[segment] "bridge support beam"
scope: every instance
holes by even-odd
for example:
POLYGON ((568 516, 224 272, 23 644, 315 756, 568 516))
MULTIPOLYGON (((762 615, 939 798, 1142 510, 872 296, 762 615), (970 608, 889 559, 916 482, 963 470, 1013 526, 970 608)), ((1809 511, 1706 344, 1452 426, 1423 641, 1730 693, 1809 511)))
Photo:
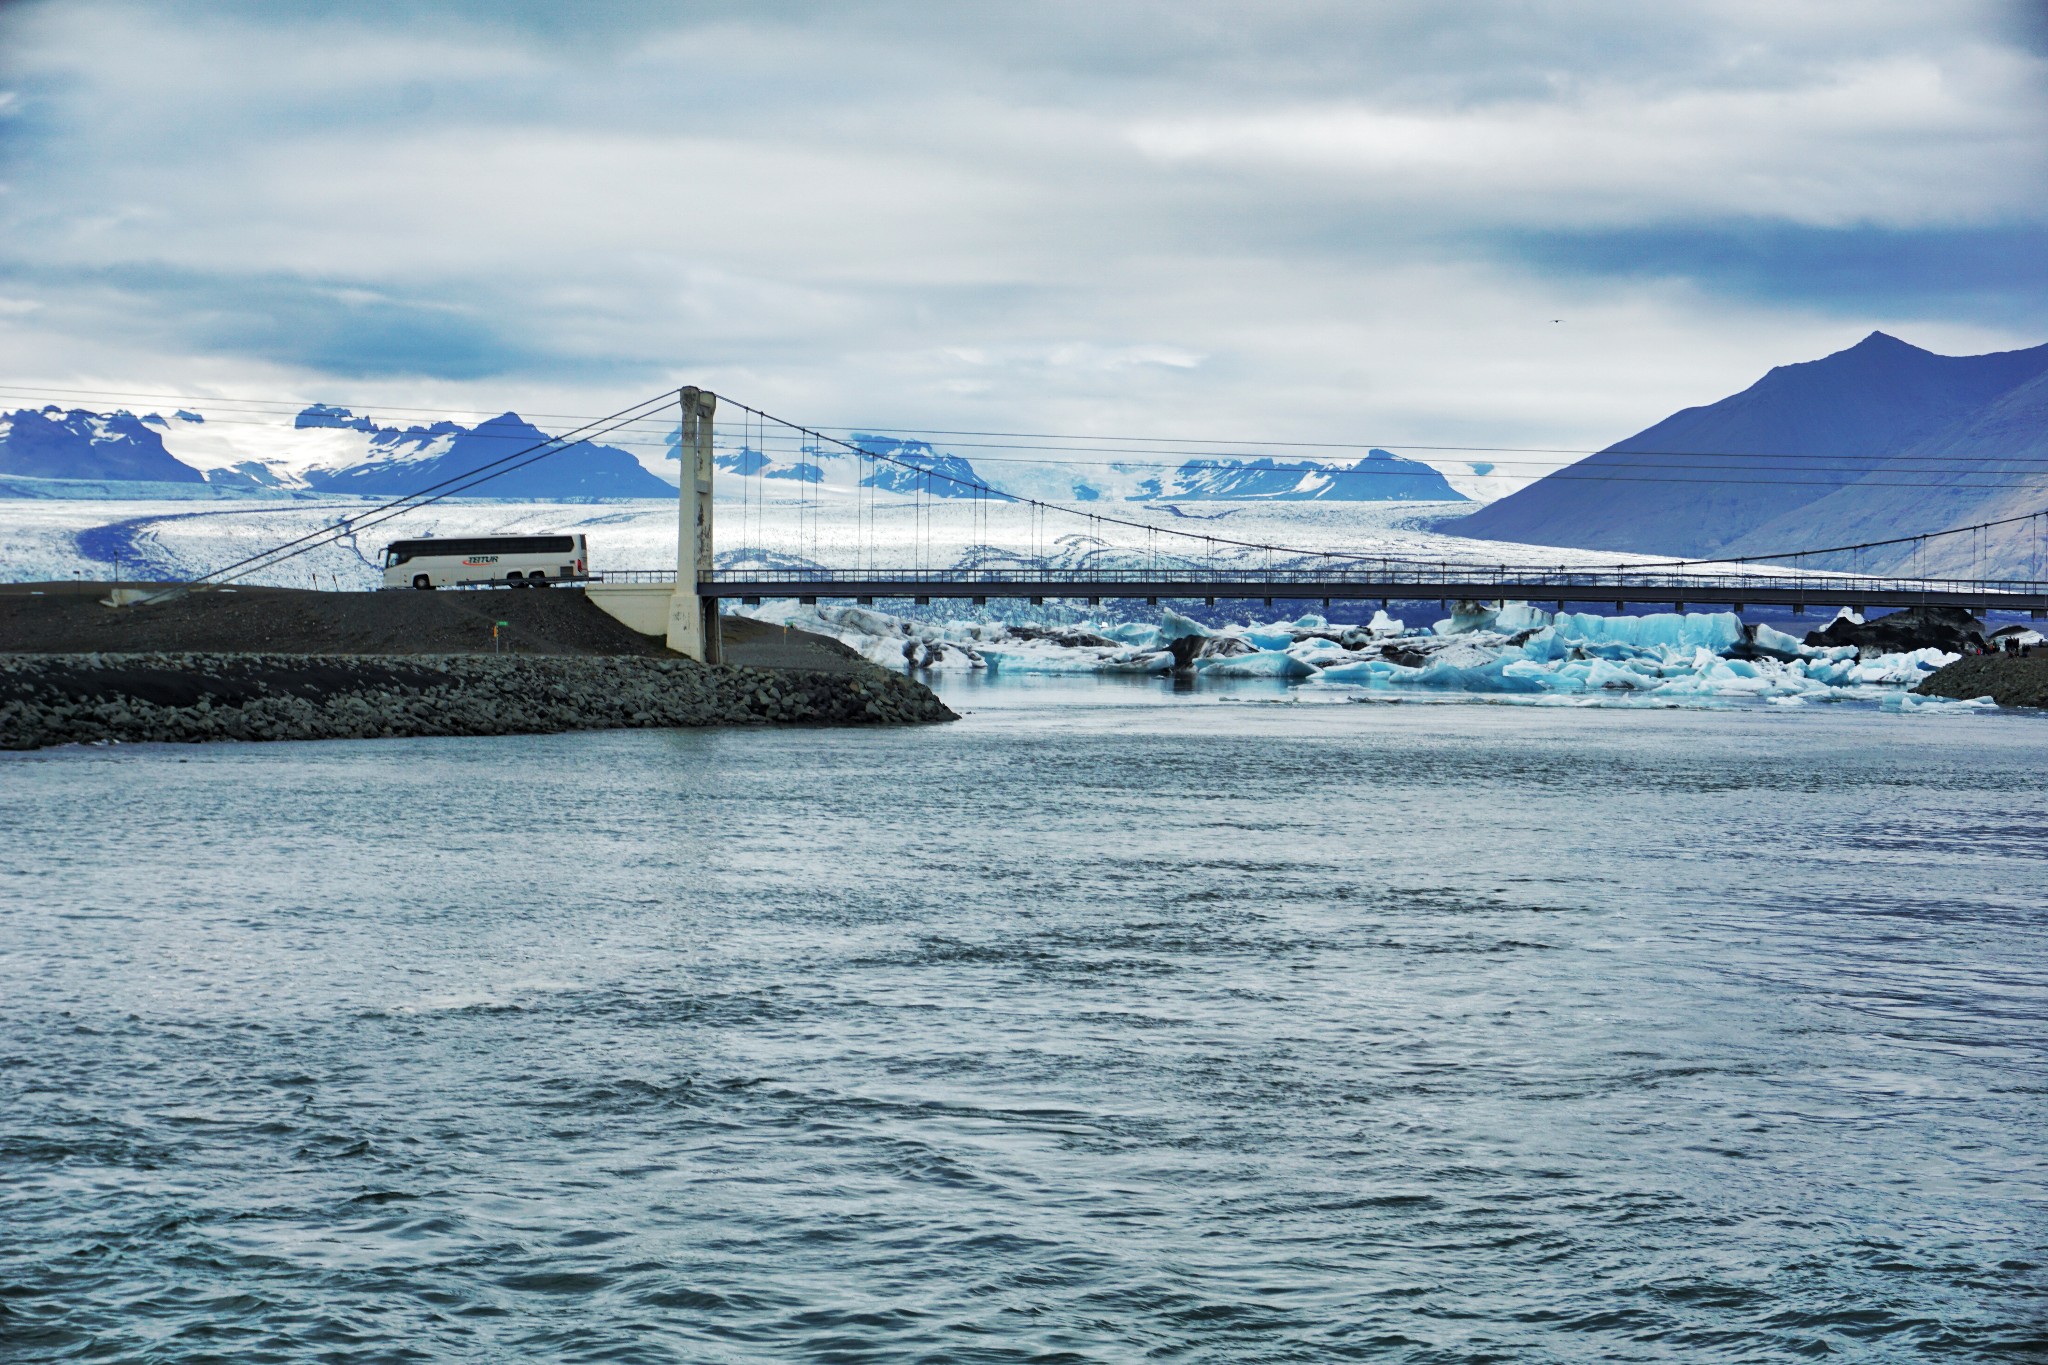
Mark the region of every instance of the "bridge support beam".
POLYGON ((679 528, 676 580, 670 601, 666 638, 667 647, 701 662, 718 663, 722 659, 717 598, 699 596, 699 585, 709 582, 713 565, 713 423, 716 395, 694 387, 681 389, 679 528))

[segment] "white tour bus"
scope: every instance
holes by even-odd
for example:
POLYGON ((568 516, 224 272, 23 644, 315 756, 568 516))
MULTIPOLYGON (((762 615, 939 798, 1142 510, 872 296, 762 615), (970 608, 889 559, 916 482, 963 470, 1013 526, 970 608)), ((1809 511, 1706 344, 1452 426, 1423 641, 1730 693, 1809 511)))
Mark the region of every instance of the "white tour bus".
POLYGON ((563 534, 403 540, 388 545, 384 563, 383 587, 426 589, 464 583, 507 583, 520 586, 542 586, 550 580, 579 580, 587 575, 587 550, 585 536, 563 534))

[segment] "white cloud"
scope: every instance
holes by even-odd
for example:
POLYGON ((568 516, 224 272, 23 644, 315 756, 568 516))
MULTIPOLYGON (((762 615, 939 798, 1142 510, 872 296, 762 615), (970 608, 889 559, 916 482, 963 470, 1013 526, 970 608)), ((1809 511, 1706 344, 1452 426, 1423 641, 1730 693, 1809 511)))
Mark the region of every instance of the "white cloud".
POLYGON ((2047 219, 2037 57, 2002 45, 1984 10, 1875 1, 1845 8, 1708 0, 1618 15, 1610 5, 1421 5, 1151 3, 936 7, 920 4, 650 7, 577 38, 518 9, 297 11, 284 4, 176 15, 82 2, 0 13, 0 83, 13 92, 0 235, 19 309, 0 315, 0 364, 22 378, 503 409, 602 411, 659 380, 706 382, 799 418, 869 424, 1181 431, 1191 414, 1242 437, 1596 444, 1883 326, 1964 347, 2039 341, 1987 316, 1960 315, 1933 329, 1906 307, 1725 292, 1675 279, 1536 272, 1487 234, 1753 219, 1813 227, 1948 227, 2047 219), (276 345, 287 306, 315 324, 446 318, 469 367, 338 379, 276 345))

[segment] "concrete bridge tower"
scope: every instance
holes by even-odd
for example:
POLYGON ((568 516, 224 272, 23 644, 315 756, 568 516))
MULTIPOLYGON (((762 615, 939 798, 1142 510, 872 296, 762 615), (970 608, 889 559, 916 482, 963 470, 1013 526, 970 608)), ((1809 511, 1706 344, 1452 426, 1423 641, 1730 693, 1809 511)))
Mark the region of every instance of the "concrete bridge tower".
POLYGON ((717 597, 700 595, 700 587, 709 583, 713 566, 713 482, 714 478, 713 425, 716 395, 692 386, 681 389, 681 426, 679 452, 679 530, 676 577, 669 607, 666 641, 669 648, 705 663, 722 661, 717 597))

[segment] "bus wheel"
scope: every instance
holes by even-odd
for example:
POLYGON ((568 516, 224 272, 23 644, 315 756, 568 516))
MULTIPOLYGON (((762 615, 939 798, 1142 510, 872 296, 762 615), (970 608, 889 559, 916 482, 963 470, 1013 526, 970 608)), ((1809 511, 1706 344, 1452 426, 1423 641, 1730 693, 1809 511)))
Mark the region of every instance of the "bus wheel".
POLYGON ((414 575, 412 586, 417 590, 432 590, 433 586, 429 576, 425 574, 414 575))
POLYGON ((545 571, 533 571, 528 574, 528 581, 532 586, 541 587, 550 586, 545 571))

